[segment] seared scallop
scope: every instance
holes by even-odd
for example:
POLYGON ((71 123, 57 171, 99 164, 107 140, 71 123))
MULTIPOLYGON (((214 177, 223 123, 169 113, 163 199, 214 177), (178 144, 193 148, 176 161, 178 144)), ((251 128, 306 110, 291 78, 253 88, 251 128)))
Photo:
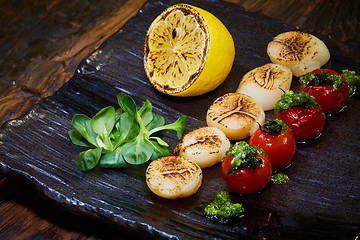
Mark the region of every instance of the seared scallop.
POLYGON ((152 192, 161 197, 169 199, 183 198, 188 197, 196 193, 201 185, 202 181, 202 171, 200 167, 195 163, 184 158, 179 156, 169 156, 160 158, 152 162, 148 167, 146 171, 146 181, 148 186, 152 192))
POLYGON ((230 142, 223 132, 219 129, 214 127, 201 127, 203 128, 196 129, 190 132, 183 136, 182 140, 179 142, 174 151, 174 155, 179 155, 196 163, 202 168, 210 167, 219 162, 223 159, 226 153, 230 146, 230 142))
POLYGON ((228 139, 233 140, 238 140, 243 139, 249 136, 255 132, 258 127, 258 123, 263 124, 265 119, 265 115, 264 111, 260 105, 251 97, 247 95, 238 93, 228 93, 223 96, 216 99, 214 103, 209 107, 207 114, 206 120, 208 126, 218 128, 224 132, 228 139))
POLYGON ((281 64, 291 69, 293 75, 298 77, 303 75, 316 69, 321 67, 329 61, 330 55, 329 51, 323 41, 312 35, 307 33, 292 31, 278 34, 268 45, 267 48, 267 52, 272 62, 275 63, 281 64))
POLYGON ((286 67, 279 64, 269 63, 254 69, 245 74, 241 80, 237 89, 236 92, 245 94, 250 96, 254 98, 262 107, 264 111, 272 110, 275 104, 281 97, 284 91, 289 90, 291 85, 292 79, 292 73, 290 69, 286 67))

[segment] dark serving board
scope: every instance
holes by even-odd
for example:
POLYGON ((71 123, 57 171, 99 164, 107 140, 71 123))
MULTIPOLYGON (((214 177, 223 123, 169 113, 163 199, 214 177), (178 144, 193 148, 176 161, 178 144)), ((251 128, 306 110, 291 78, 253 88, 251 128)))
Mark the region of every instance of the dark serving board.
MULTIPOLYGON (((180 239, 201 238, 233 239, 238 238, 281 239, 353 239, 360 228, 360 181, 359 177, 360 157, 360 132, 357 124, 360 119, 360 100, 359 95, 352 98, 343 112, 328 117, 323 136, 309 144, 298 144, 296 154, 291 167, 285 170, 291 180, 285 185, 269 185, 262 193, 245 196, 231 194, 233 201, 242 203, 246 209, 245 216, 241 221, 231 224, 221 224, 205 218, 202 214, 203 207, 210 202, 218 191, 228 190, 221 177, 219 165, 204 170, 203 184, 197 194, 186 199, 172 200, 161 199, 150 192, 145 183, 143 167, 125 170, 105 169, 83 173, 75 168, 76 155, 83 149, 70 143, 66 132, 71 129, 71 117, 78 112, 91 116, 104 107, 110 105, 117 106, 116 96, 121 91, 131 95, 139 105, 149 98, 153 104, 155 113, 163 115, 168 123, 183 115, 188 115, 187 131, 204 125, 207 108, 219 96, 235 90, 243 74, 256 67, 269 62, 266 52, 266 45, 275 35, 295 28, 260 15, 247 13, 239 6, 217 1, 198 1, 192 4, 210 11, 225 24, 234 38, 236 50, 235 62, 228 78, 218 89, 202 96, 190 98, 178 98, 164 95, 154 90, 148 81, 143 68, 143 43, 147 28, 158 14, 177 1, 150 1, 121 30, 111 37, 79 66, 76 75, 53 96, 46 99, 37 105, 24 117, 6 123, 0 130, 0 172, 8 176, 20 176, 32 184, 46 196, 72 212, 99 219, 106 223, 110 223, 135 237, 147 238, 176 238, 180 239)), ((337 57, 337 49, 331 49, 331 66, 336 70, 347 68, 359 71, 358 64, 354 59, 337 57)), ((164 136, 172 151, 177 142, 176 134, 167 131, 164 136)), ((272 119, 272 112, 267 112, 267 119, 272 119)))

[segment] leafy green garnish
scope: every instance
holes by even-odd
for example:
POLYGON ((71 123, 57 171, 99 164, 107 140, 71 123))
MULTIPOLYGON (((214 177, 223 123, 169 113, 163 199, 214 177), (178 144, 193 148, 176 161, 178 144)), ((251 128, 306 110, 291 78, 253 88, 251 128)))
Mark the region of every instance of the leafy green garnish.
POLYGON ((206 216, 217 219, 222 222, 225 222, 231 218, 243 216, 244 210, 243 206, 241 204, 237 203, 232 203, 230 197, 229 193, 224 191, 221 191, 216 194, 214 201, 209 204, 204 208, 204 212, 206 216))
POLYGON ((288 175, 287 175, 283 173, 278 173, 273 175, 272 175, 270 179, 273 183, 278 184, 286 184, 289 180, 289 179, 288 175))
POLYGON ((82 171, 87 171, 88 169, 92 169, 98 165, 99 161, 101 156, 102 148, 96 148, 94 149, 90 149, 86 151, 80 152, 78 155, 76 164, 78 169, 82 171))
POLYGON ((318 108, 319 104, 316 102, 315 97, 311 96, 307 93, 303 91, 299 91, 295 92, 291 90, 287 90, 282 95, 280 100, 276 103, 274 107, 274 111, 279 112, 283 110, 289 109, 289 108, 297 106, 302 107, 307 109, 310 108, 318 108))
POLYGON ((226 153, 227 156, 233 156, 233 158, 231 162, 232 168, 226 171, 226 174, 230 174, 238 170, 239 169, 247 167, 255 170, 258 165, 262 164, 262 159, 257 156, 265 153, 262 149, 254 145, 250 145, 244 141, 240 141, 232 145, 226 153))
POLYGON ((342 69, 342 74, 346 80, 349 84, 349 92, 350 96, 354 95, 354 94, 356 90, 360 85, 360 75, 357 75, 355 71, 352 71, 345 69, 343 71, 342 69))
POLYGON ((179 139, 181 138, 186 126, 186 116, 181 116, 173 123, 166 125, 163 117, 152 113, 152 103, 147 99, 138 111, 136 104, 132 98, 124 93, 120 93, 117 97, 120 108, 116 110, 111 106, 101 109, 96 115, 91 118, 83 114, 77 114, 73 116, 72 123, 74 128, 68 132, 71 142, 76 145, 92 149, 79 153, 77 160, 77 166, 80 171, 87 171, 92 169, 99 165, 102 167, 124 168, 130 165, 138 165, 157 158, 169 155, 168 144, 157 136, 152 135, 158 132, 165 130, 175 130, 179 139))
POLYGON ((334 90, 336 90, 343 85, 343 82, 342 77, 336 74, 331 74, 327 72, 322 72, 316 73, 310 72, 300 77, 299 80, 302 85, 306 86, 305 88, 309 86, 318 85, 322 85, 326 84, 331 85, 334 90))

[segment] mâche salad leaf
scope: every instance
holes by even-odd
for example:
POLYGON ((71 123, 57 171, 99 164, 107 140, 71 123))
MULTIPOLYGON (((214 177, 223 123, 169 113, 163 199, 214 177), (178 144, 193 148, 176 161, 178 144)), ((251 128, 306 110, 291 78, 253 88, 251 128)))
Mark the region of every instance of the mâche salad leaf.
POLYGON ((170 154, 168 148, 168 144, 158 136, 151 136, 159 131, 168 130, 175 130, 179 139, 182 137, 186 124, 186 116, 181 116, 173 123, 165 125, 165 119, 161 116, 152 114, 152 103, 147 99, 138 111, 135 101, 131 97, 124 93, 120 93, 117 97, 120 108, 116 109, 111 106, 106 107, 101 110, 91 118, 83 114, 77 114, 73 116, 72 123, 74 128, 68 132, 71 142, 76 145, 91 148, 78 154, 77 161, 77 168, 82 171, 87 171, 92 169, 99 165, 104 168, 124 168, 129 166, 142 164, 170 154))

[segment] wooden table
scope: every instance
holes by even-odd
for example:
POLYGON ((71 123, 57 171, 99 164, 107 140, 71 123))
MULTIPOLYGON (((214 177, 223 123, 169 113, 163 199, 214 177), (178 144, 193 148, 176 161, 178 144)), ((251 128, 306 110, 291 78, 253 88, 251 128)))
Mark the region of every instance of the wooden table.
MULTIPOLYGON (((1 1, 0 10, 0 125, 8 120, 17 118, 30 110, 32 106, 44 98, 53 94, 65 83, 70 80, 80 62, 103 43, 106 39, 121 28, 129 18, 135 15, 146 0, 111 0, 104 2, 92 2, 74 0, 70 2, 61 0, 24 1, 1 1)), ((17 179, 2 178, 0 180, 0 239, 82 239, 109 238, 121 235, 117 231, 91 219, 86 219, 69 213, 45 199, 30 187, 17 179)), ((317 35, 324 35, 328 37, 333 45, 337 47, 344 57, 358 60, 360 53, 360 2, 355 0, 351 1, 322 0, 310 1, 297 1, 245 0, 227 0, 231 2, 242 5, 247 11, 258 12, 300 28, 317 35)))
MULTIPOLYGON (((0 37, 0 77, 0 125, 10 119, 14 119, 29 111, 31 107, 43 98, 51 95, 73 76, 77 66, 81 61, 96 49, 110 36, 121 28, 141 7, 146 0, 113 0, 97 3, 81 1, 44 0, 42 1, 2 1, 0 8, 0 37)), ((110 238, 110 236, 119 235, 116 231, 105 226, 99 227, 100 223, 71 214, 49 202, 33 189, 20 181, 15 179, 1 178, 0 183, 0 220, 0 239, 81 239, 110 238)))

